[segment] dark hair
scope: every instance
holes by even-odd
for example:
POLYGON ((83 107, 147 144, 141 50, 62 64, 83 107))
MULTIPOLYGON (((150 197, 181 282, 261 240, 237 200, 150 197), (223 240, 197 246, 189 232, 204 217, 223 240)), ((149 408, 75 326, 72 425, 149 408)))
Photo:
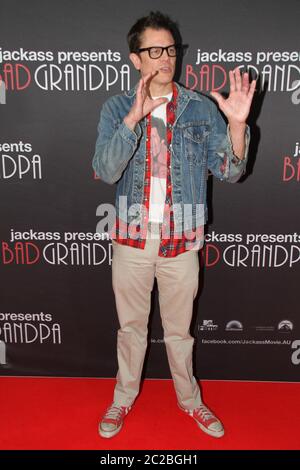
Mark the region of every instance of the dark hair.
POLYGON ((167 30, 172 34, 176 43, 179 35, 179 27, 178 23, 173 21, 170 17, 158 11, 151 11, 148 15, 137 20, 135 24, 131 28, 127 36, 127 40, 130 52, 137 52, 140 47, 141 43, 141 36, 146 28, 152 28, 158 30, 163 29, 167 30))

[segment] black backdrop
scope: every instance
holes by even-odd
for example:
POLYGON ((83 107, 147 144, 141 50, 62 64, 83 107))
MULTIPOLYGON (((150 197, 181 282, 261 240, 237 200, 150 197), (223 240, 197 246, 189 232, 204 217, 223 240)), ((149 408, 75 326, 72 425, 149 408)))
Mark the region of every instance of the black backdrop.
MULTIPOLYGON (((116 352, 116 332, 118 325, 111 282, 111 245, 108 240, 94 239, 100 217, 96 209, 103 203, 114 203, 115 185, 108 185, 95 178, 91 164, 97 135, 96 130, 102 104, 108 96, 122 92, 134 85, 138 77, 128 57, 126 34, 135 20, 153 9, 160 9, 179 21, 183 41, 190 46, 182 64, 180 83, 208 95, 213 87, 228 93, 228 71, 238 65, 259 79, 249 121, 252 134, 247 175, 237 184, 222 183, 209 175, 208 196, 210 214, 205 248, 201 253, 201 278, 191 330, 196 339, 195 350, 196 375, 203 379, 222 379, 299 381, 300 329, 298 295, 300 250, 299 210, 300 153, 299 148, 300 59, 298 26, 300 14, 299 0, 278 1, 236 0, 202 2, 85 0, 1 1, 0 6, 0 126, 1 240, 0 375, 114 377, 117 371, 116 352)), ((149 333, 149 348, 145 365, 145 377, 170 378, 165 350, 155 286, 149 333)))

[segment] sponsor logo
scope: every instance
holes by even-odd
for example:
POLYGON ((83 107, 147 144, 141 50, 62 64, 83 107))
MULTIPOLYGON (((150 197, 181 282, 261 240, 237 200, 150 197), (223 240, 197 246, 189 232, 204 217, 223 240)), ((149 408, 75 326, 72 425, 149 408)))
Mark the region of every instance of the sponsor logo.
POLYGON ((293 323, 291 321, 287 320, 282 320, 278 325, 278 330, 282 332, 289 332, 293 330, 293 323))
POLYGON ((274 331, 275 329, 275 327, 273 326, 264 325, 260 326, 256 326, 255 329, 257 331, 274 331))
POLYGON ((218 329, 218 325, 214 324, 213 321, 214 320, 203 320, 203 321, 202 325, 199 325, 199 330, 204 331, 214 331, 218 329))
POLYGON ((228 331, 241 331, 243 330, 243 326, 242 323, 236 320, 232 320, 227 323, 225 330, 228 331))

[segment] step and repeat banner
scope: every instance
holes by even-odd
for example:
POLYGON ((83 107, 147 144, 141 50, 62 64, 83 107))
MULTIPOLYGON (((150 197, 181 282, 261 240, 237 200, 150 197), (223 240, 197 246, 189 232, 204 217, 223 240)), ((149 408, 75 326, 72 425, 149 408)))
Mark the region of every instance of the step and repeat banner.
MULTIPOLYGON (((228 184, 208 175, 208 198, 209 220, 206 230, 206 244, 199 254, 201 264, 200 281, 191 331, 195 339, 195 373, 199 379, 217 379, 279 381, 300 381, 300 330, 299 307, 300 257, 299 200, 300 170, 300 102, 299 1, 248 0, 164 2, 80 0, 0 1, 0 246, 1 291, 0 314, 0 375, 7 376, 115 377, 117 370, 116 342, 118 323, 111 279, 112 245, 106 233, 98 230, 98 225, 105 215, 105 205, 114 204, 116 185, 108 185, 97 178, 92 169, 98 122, 102 105, 109 96, 127 91, 137 82, 138 76, 130 61, 126 35, 136 19, 158 9, 178 21, 184 44, 188 45, 177 80, 181 84, 207 96, 214 89, 226 95, 229 90, 229 71, 238 66, 257 80, 257 88, 248 122, 251 128, 250 152, 246 175, 236 184, 228 184)), ((158 291, 155 283, 149 325, 149 347, 146 355, 144 377, 170 378, 158 305, 158 291)))

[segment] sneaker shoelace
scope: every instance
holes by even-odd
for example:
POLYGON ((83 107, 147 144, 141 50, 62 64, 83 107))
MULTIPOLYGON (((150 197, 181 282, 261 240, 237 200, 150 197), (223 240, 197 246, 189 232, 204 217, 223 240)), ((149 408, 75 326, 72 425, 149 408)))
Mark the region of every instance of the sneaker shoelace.
POLYGON ((105 420, 109 419, 110 420, 114 420, 119 421, 121 418, 124 412, 123 408, 113 405, 109 407, 105 414, 104 418, 105 420))
POLYGON ((212 413, 205 405, 201 405, 196 409, 196 413, 205 421, 209 421, 207 420, 213 419, 215 420, 216 418, 212 413))

